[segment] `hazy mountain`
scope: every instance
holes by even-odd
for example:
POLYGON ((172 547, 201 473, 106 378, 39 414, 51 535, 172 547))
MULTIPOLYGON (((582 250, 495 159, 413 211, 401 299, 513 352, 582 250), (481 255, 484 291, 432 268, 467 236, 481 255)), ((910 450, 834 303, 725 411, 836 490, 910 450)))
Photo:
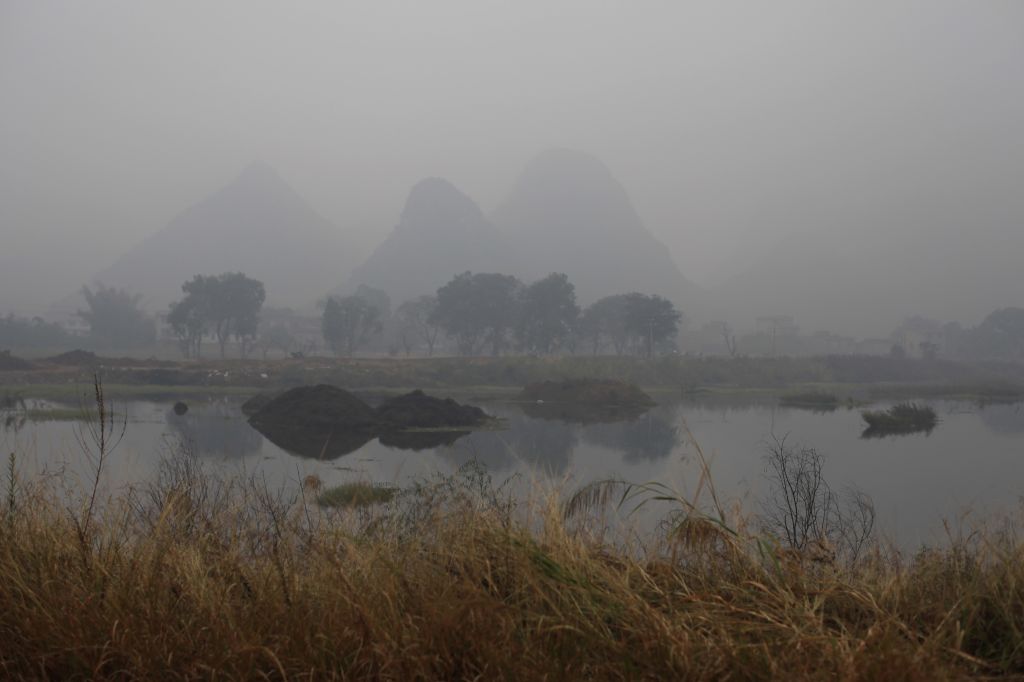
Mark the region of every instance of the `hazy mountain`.
POLYGON ((529 163, 519 177, 507 201, 495 212, 494 221, 520 254, 529 254, 523 260, 525 271, 520 275, 533 279, 555 272, 565 272, 576 286, 579 297, 585 304, 606 295, 635 291, 666 296, 692 313, 692 305, 699 296, 698 288, 683 276, 669 254, 669 250, 648 231, 635 211, 625 190, 598 159, 582 152, 560 149, 543 152, 529 163))
POLYGON ((347 249, 343 232, 316 213, 271 167, 257 163, 249 166, 228 185, 181 213, 166 226, 124 254, 110 267, 96 274, 92 281, 142 294, 146 307, 161 308, 181 297, 181 284, 196 274, 216 274, 228 271, 240 271, 265 283, 268 304, 310 306, 336 283, 353 265, 353 254, 347 249))
POLYGON ((752 327, 757 315, 792 315, 804 331, 823 329, 860 337, 888 335, 906 315, 917 315, 974 325, 997 307, 1019 306, 1024 298, 1024 274, 1017 255, 1024 251, 1024 232, 997 228, 965 230, 954 224, 930 226, 928 230, 856 228, 853 224, 832 232, 810 231, 794 234, 763 255, 753 266, 712 291, 714 302, 740 327, 752 327))
POLYGON ((389 294, 396 305, 415 296, 433 293, 457 274, 466 271, 517 274, 520 269, 501 235, 486 219, 477 204, 448 181, 440 178, 428 178, 417 183, 410 192, 398 224, 365 262, 354 271, 344 289, 353 290, 361 284, 381 289, 389 294))

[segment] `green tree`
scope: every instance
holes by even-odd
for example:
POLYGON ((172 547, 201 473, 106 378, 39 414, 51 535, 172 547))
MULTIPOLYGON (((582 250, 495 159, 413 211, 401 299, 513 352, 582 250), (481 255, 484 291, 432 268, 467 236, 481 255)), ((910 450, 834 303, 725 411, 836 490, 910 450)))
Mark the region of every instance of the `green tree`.
POLYGON ((579 333, 590 345, 595 355, 606 343, 610 343, 616 354, 621 355, 629 351, 653 356, 654 348, 675 336, 682 320, 682 315, 671 302, 657 295, 648 295, 634 292, 606 297, 595 302, 584 311, 578 326, 579 333))
POLYGON ((626 325, 638 351, 643 350, 647 357, 653 356, 655 347, 677 335, 683 316, 668 299, 655 295, 646 295, 638 293, 626 294, 626 325))
POLYGON ((139 307, 140 296, 129 294, 126 290, 99 285, 93 290, 84 285, 81 291, 87 302, 88 310, 79 310, 78 315, 89 325, 91 334, 98 342, 117 347, 136 347, 152 345, 155 341, 156 335, 155 321, 139 307))
POLYGON ((431 318, 432 322, 440 326, 455 342, 460 353, 464 355, 475 355, 488 345, 492 355, 498 355, 507 344, 508 332, 517 318, 517 294, 522 285, 520 281, 512 276, 493 273, 477 273, 465 272, 455 277, 437 291, 437 306, 431 318))
MULTIPOLYGON (((242 273, 225 273, 215 276, 197 275, 181 287, 186 296, 180 302, 173 304, 168 320, 181 339, 183 335, 197 345, 204 331, 210 330, 216 337, 222 359, 226 354, 226 344, 233 337, 238 341, 241 354, 245 356, 257 336, 259 324, 259 314, 265 299, 265 290, 262 282, 249 278, 242 273)), ((198 345, 195 346, 195 357, 198 357, 198 345)))
POLYGON ((529 353, 549 354, 557 351, 567 344, 572 334, 580 312, 576 303, 575 288, 566 275, 559 273, 552 274, 522 289, 520 296, 519 311, 519 323, 516 329, 516 335, 521 348, 529 353))
POLYGON ((623 354, 630 338, 627 309, 628 300, 626 295, 620 294, 599 299, 584 310, 578 325, 579 333, 584 341, 590 346, 592 354, 597 355, 607 344, 611 345, 617 355, 623 354))
POLYGON ((297 345, 297 341, 284 323, 278 322, 261 331, 258 342, 265 360, 269 352, 275 349, 287 354, 297 345))
POLYGON ((426 346, 428 356, 432 356, 441 333, 441 327, 433 321, 433 316, 438 304, 436 296, 425 295, 405 302, 396 310, 397 334, 407 356, 415 344, 422 344, 426 346))
POLYGON ((172 303, 167 318, 167 322, 178 339, 183 355, 187 358, 199 359, 201 354, 201 346, 202 338, 207 332, 207 315, 204 309, 205 299, 195 295, 190 295, 180 301, 172 303))
POLYGON ((322 320, 322 333, 326 343, 336 355, 344 354, 350 356, 369 338, 370 334, 379 332, 382 328, 380 310, 360 297, 355 295, 341 298, 331 297, 325 302, 322 320))

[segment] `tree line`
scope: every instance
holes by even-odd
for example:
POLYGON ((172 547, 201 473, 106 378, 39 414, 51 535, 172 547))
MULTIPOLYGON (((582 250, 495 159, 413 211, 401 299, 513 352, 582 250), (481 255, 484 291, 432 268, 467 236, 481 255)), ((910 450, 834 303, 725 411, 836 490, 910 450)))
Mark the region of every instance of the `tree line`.
POLYGON ((409 354, 420 347, 432 356, 441 341, 447 341, 455 352, 463 356, 494 355, 511 352, 542 355, 613 352, 620 355, 629 353, 650 356, 673 345, 683 316, 667 298, 635 292, 605 297, 585 308, 578 306, 574 286, 565 274, 555 273, 529 284, 506 274, 465 272, 456 276, 434 293, 405 302, 390 316, 386 293, 364 286, 349 296, 328 298, 323 304, 322 333, 329 348, 338 355, 351 355, 388 329, 393 340, 392 350, 409 354))

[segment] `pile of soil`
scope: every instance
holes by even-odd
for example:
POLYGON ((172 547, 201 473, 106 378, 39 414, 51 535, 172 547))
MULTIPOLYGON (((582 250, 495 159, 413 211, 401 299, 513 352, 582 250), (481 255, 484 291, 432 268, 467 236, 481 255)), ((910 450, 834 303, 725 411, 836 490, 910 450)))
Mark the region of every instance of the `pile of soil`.
POLYGON ((480 408, 461 405, 450 399, 435 398, 418 391, 385 401, 375 410, 352 393, 330 385, 294 388, 277 395, 263 394, 255 396, 241 407, 250 417, 250 424, 279 447, 303 456, 332 459, 356 450, 373 438, 380 437, 383 444, 404 449, 423 449, 452 443, 468 431, 452 431, 439 434, 407 431, 408 429, 470 427, 483 423, 488 417, 480 408))
POLYGON ((620 381, 610 380, 578 379, 579 380, 549 381, 527 385, 519 396, 520 400, 549 403, 569 403, 582 405, 607 406, 652 407, 655 403, 652 398, 635 385, 620 381))
POLYGON ((419 390, 387 400, 376 409, 376 417, 386 429, 446 428, 479 426, 487 420, 487 414, 478 407, 460 404, 450 398, 442 399, 427 395, 419 390))
POLYGON ((99 364, 99 359, 95 353, 79 349, 75 349, 58 355, 49 357, 44 360, 46 363, 66 366, 94 366, 99 364))
POLYGON ((30 370, 34 368, 33 364, 23 359, 11 355, 9 350, 0 351, 0 371, 9 371, 30 370))
POLYGON ((243 403, 240 407, 243 414, 248 417, 252 417, 281 393, 270 392, 268 393, 261 393, 254 396, 243 403))
POLYGON ((325 384, 311 387, 299 387, 288 390, 274 397, 252 415, 250 422, 257 426, 283 426, 290 429, 339 430, 354 432, 376 432, 379 425, 373 409, 358 397, 345 390, 325 384))

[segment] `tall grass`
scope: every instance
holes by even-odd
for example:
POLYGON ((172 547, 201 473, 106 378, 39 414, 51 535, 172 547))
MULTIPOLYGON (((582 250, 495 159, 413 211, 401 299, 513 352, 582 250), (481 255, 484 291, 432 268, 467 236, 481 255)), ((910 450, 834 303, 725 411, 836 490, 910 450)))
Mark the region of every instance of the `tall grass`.
MULTIPOLYGON (((209 473, 185 447, 165 460, 151 484, 111 495, 66 487, 60 479, 24 480, 11 462, 0 534, 0 675, 7 678, 86 679, 268 678, 273 679, 846 679, 927 680, 1024 674, 1024 548, 1013 525, 964 536, 951 533, 948 546, 905 559, 876 545, 851 560, 821 556, 776 538, 718 502, 705 467, 696 498, 685 501, 660 484, 596 483, 564 502, 557 494, 522 505, 473 466, 412 485, 382 504, 356 509, 322 508, 311 485, 272 491, 260 478, 223 478, 209 473), (650 500, 676 504, 660 531, 641 544, 608 531, 603 509, 629 510, 650 500)), ((95 463, 109 466, 109 452, 95 463)))

